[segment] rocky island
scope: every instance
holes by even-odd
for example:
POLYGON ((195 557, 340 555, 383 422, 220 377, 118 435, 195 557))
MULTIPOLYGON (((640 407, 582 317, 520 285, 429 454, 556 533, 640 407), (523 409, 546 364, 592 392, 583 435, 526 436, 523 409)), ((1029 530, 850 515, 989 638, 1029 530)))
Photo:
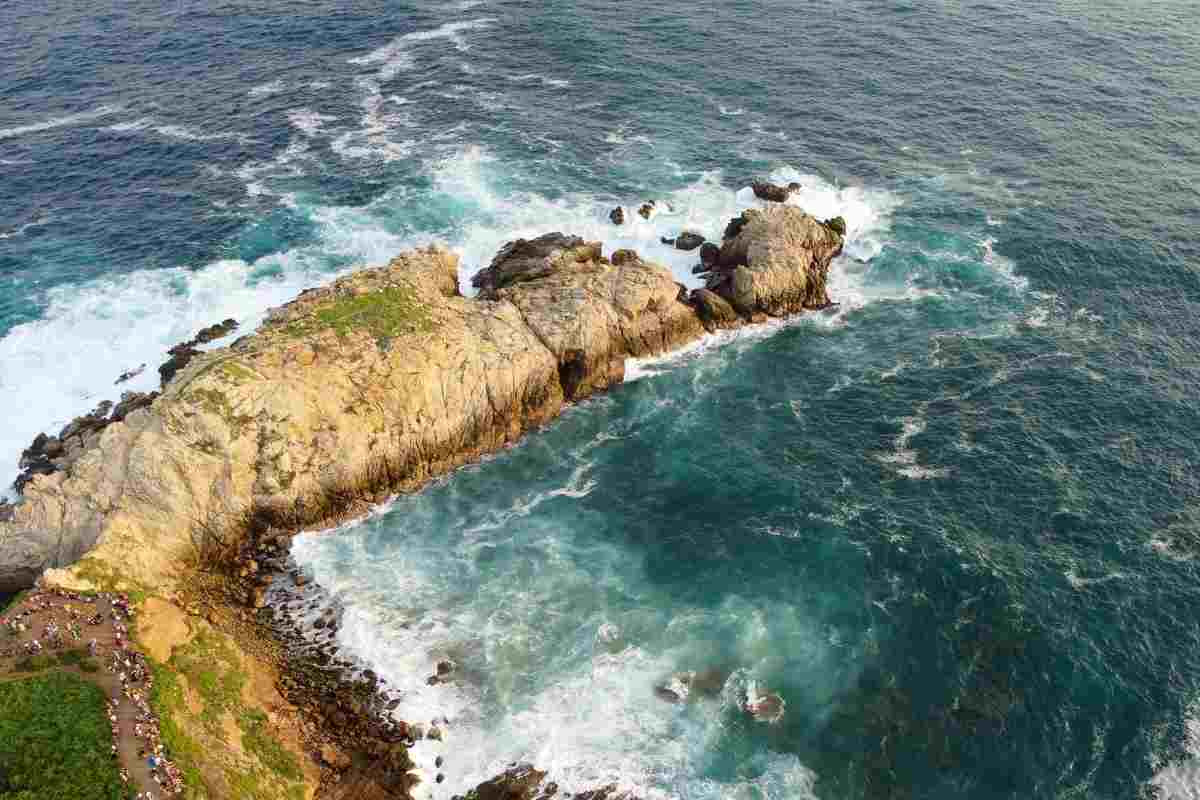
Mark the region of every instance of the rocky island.
MULTIPOLYGON (((769 201, 729 222, 720 247, 705 245, 697 270, 706 286, 689 292, 666 269, 627 249, 605 254, 602 244, 559 233, 509 243, 473 281, 478 296, 466 298, 459 289, 457 256, 438 247, 402 253, 386 266, 357 271, 272 310, 262 327, 228 346, 201 353, 190 343, 162 374, 162 391, 95 412, 62 436, 34 443, 18 504, 0 507, 0 591, 22 590, 38 582, 65 591, 131 591, 150 612, 138 635, 158 638, 146 648, 159 664, 182 668, 191 649, 206 647, 246 678, 237 713, 261 715, 277 746, 305 765, 277 785, 310 797, 404 797, 413 786, 403 748, 414 732, 392 720, 369 722, 371 682, 322 688, 306 677, 312 667, 287 658, 287 635, 272 617, 266 595, 291 533, 353 517, 396 492, 416 490, 432 478, 504 447, 557 416, 565 406, 623 382, 626 359, 666 353, 713 331, 827 306, 826 272, 844 243, 844 220, 819 221, 793 205, 769 201)), ((184 760, 211 797, 237 796, 231 774, 268 767, 249 747, 231 747, 184 688, 181 701, 158 713, 174 713, 196 747, 184 760)), ((478 797, 542 797, 541 772, 522 766, 471 793, 478 797)))

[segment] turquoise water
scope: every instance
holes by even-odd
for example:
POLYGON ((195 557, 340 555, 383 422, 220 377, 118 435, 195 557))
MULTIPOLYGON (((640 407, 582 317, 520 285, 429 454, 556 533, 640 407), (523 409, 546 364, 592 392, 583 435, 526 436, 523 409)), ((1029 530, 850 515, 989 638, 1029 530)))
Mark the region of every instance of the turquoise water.
POLYGON ((600 2, 181 2, 89 6, 19 0, 0 6, 0 209, 0 474, 14 475, 21 446, 124 388, 150 388, 166 347, 227 316, 253 326, 267 308, 330 276, 436 239, 460 251, 465 279, 511 237, 560 230, 639 249, 689 281, 693 259, 657 243, 687 226, 716 237, 757 175, 806 184, 796 202, 819 216, 845 215, 850 239, 830 278, 838 313, 715 340, 671 360, 631 365, 632 383, 578 407, 516 448, 394 504, 337 536, 302 536, 294 553, 344 610, 342 651, 405 690, 399 714, 449 718, 446 744, 418 747, 420 760, 446 755, 446 783, 426 788, 446 798, 516 758, 531 759, 573 788, 619 780, 647 797, 1129 798, 1159 786, 1166 796, 1200 797, 1191 751, 1197 692, 1198 395, 1200 12, 1192 3, 793 3, 661 4, 633 9, 600 2), (660 702, 653 689, 677 671, 714 669, 726 678, 719 692, 679 706, 660 702), (779 724, 756 724, 737 709, 744 694, 770 691, 787 702, 779 724), (675 209, 615 231, 606 212, 654 197, 675 209), (459 662, 459 681, 431 689, 423 679, 444 654, 459 662), (144 361, 148 372, 126 387, 111 382, 144 361))

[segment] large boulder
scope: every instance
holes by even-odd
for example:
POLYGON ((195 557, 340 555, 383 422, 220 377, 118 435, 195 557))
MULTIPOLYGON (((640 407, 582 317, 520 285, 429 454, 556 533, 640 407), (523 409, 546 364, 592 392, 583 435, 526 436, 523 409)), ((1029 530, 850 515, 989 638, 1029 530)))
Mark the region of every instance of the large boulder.
POLYGON ((685 231, 677 237, 673 238, 664 237, 661 241, 680 250, 687 251, 694 250, 704 244, 706 240, 703 236, 697 233, 689 231, 685 231))
POLYGON ((729 224, 716 269, 707 282, 708 288, 720 294, 741 314, 747 316, 760 312, 776 316, 811 309, 821 309, 830 304, 826 286, 828 268, 834 257, 841 253, 844 240, 836 231, 794 206, 773 205, 763 209, 749 209, 729 224))
POLYGON ((721 328, 733 327, 740 323, 740 319, 737 313, 727 300, 716 293, 707 289, 702 288, 693 290, 690 297, 691 303, 695 307, 707 330, 712 331, 721 328))
POLYGON ((599 244, 573 248, 570 258, 558 258, 553 269, 543 270, 537 279, 514 283, 496 292, 494 297, 517 306, 527 324, 557 359, 563 396, 569 400, 580 399, 624 380, 624 359, 660 353, 698 337, 702 326, 692 309, 679 299, 680 289, 667 268, 644 261, 632 250, 616 251, 612 262, 599 257, 599 244))
POLYGON ((489 266, 472 277, 472 285, 481 290, 482 295, 492 298, 497 290, 518 282, 532 280, 552 274, 563 264, 578 260, 588 261, 600 257, 600 243, 586 243, 582 238, 556 232, 543 235, 532 240, 520 239, 507 243, 494 258, 489 266))

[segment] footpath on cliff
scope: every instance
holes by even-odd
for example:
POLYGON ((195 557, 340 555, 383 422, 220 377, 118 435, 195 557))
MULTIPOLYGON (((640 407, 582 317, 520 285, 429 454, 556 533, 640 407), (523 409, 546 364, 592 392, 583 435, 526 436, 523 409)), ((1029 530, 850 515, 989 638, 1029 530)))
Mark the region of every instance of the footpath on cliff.
POLYGON ((183 790, 182 776, 164 750, 157 721, 148 704, 154 681, 144 655, 131 645, 129 627, 133 622, 133 612, 126 594, 85 595, 56 589, 30 591, 0 615, 0 682, 22 681, 51 672, 66 672, 100 689, 106 699, 105 711, 111 734, 110 756, 117 766, 122 785, 132 790, 139 800, 175 796, 183 790))

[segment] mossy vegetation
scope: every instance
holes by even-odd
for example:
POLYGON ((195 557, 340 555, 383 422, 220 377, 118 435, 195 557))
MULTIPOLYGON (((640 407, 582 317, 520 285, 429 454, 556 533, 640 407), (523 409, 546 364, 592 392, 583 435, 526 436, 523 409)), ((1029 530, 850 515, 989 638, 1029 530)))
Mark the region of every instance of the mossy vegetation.
POLYGON ((303 776, 295 757, 282 746, 267 730, 267 719, 264 713, 258 710, 244 710, 239 717, 238 722, 243 734, 242 743, 247 752, 253 753, 264 767, 287 779, 297 781, 302 780, 303 776))
POLYGON ((90 556, 82 559, 75 564, 73 570, 77 577, 94 586, 97 591, 106 592, 117 592, 127 594, 133 604, 140 604, 146 597, 146 591, 141 584, 120 574, 113 566, 106 562, 90 556))
POLYGON ((162 738, 184 775, 184 797, 190 800, 221 796, 263 800, 304 797, 303 774, 297 760, 271 732, 265 712, 247 705, 242 694, 248 680, 239 656, 227 638, 218 632, 203 628, 186 645, 178 646, 166 664, 152 663, 154 686, 150 701, 159 718, 162 738), (229 721, 237 722, 233 732, 226 726, 229 721), (231 732, 239 741, 229 741, 231 732))
POLYGON ((75 675, 57 672, 48 675, 0 683, 0 798, 23 800, 66 798, 73 800, 120 800, 128 794, 120 781, 117 764, 110 756, 110 734, 103 691, 75 675))
POLYGON ((285 330, 292 336, 303 336, 322 330, 330 329, 343 337, 357 331, 364 331, 371 335, 381 346, 396 336, 432 330, 432 318, 424 302, 408 287, 392 286, 362 294, 347 294, 338 296, 318 306, 307 314, 288 323, 285 330))

